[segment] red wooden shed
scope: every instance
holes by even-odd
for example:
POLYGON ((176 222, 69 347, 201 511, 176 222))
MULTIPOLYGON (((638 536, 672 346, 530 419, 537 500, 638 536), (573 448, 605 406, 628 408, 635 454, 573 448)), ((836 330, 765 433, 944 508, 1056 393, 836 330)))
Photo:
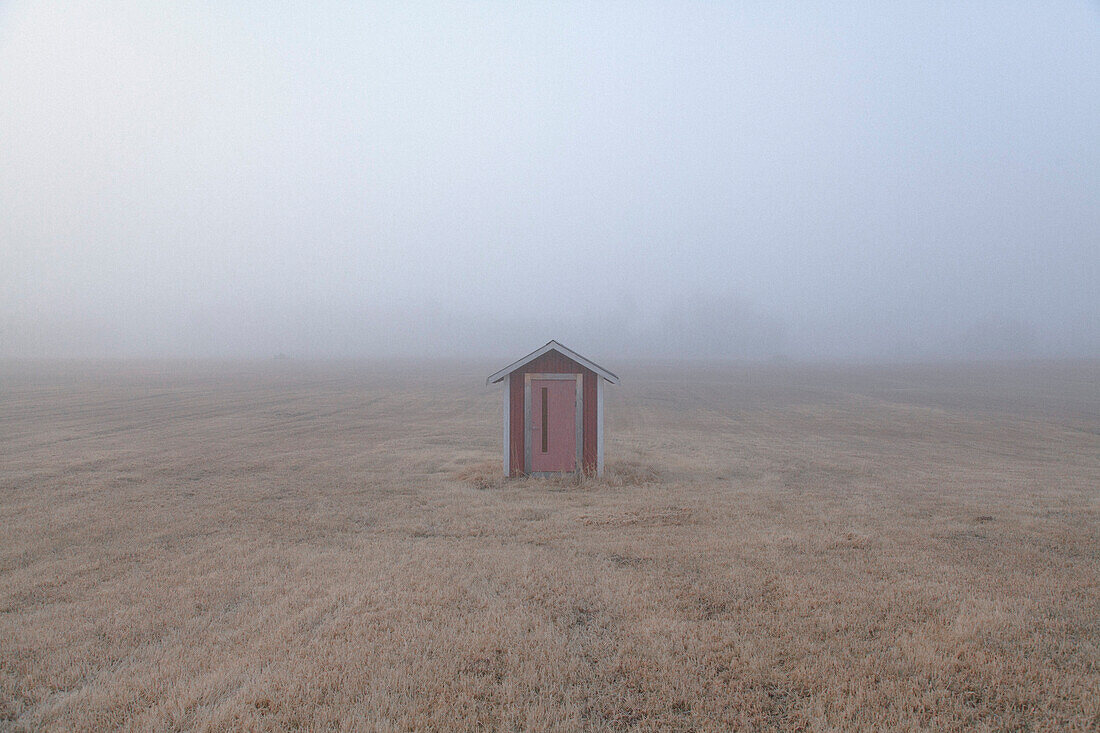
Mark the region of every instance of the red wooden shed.
POLYGON ((543 476, 582 471, 599 475, 603 472, 604 381, 619 385, 619 377, 553 340, 547 344, 487 378, 487 384, 505 382, 503 415, 503 469, 506 476, 530 475, 543 476))

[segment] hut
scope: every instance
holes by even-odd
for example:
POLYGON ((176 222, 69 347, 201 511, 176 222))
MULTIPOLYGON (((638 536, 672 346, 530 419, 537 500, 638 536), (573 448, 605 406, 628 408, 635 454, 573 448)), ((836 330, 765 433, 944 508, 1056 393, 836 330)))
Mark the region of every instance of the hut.
POLYGON ((602 474, 604 465, 604 382, 620 384, 616 375, 551 339, 547 344, 488 377, 486 384, 503 382, 503 471, 506 476, 530 475, 543 476, 580 472, 602 474))

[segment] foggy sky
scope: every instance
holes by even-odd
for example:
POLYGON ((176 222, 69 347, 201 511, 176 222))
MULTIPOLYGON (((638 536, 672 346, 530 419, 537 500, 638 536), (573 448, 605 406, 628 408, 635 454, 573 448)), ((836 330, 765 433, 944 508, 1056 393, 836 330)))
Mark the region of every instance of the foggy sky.
POLYGON ((413 354, 519 356, 553 337, 599 360, 618 355, 869 360, 1100 356, 1100 9, 1086 2, 922 3, 744 3, 424 4, 212 3, 166 8, 163 3, 6 3, 0 6, 0 356, 364 356, 413 354))

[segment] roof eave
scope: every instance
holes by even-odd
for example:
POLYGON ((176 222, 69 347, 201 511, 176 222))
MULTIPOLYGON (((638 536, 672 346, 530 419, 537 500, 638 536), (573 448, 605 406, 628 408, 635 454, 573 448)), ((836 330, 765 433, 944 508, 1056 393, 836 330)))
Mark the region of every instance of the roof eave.
POLYGON ((556 350, 564 356, 589 369, 607 381, 613 384, 619 384, 620 380, 617 375, 572 351, 555 340, 551 340, 545 345, 525 356, 501 370, 489 376, 486 381, 486 385, 502 381, 509 374, 552 350, 556 350))

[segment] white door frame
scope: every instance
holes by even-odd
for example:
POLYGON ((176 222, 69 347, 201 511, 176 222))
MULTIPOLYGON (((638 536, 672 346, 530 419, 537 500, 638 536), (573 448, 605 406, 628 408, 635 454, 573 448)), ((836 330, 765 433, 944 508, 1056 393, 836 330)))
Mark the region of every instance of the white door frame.
POLYGON ((576 386, 575 419, 575 430, 576 452, 574 473, 583 471, 583 373, 525 373, 524 378, 524 472, 530 476, 545 477, 554 476, 569 472, 532 472, 531 409, 531 379, 554 380, 575 380, 576 386))

